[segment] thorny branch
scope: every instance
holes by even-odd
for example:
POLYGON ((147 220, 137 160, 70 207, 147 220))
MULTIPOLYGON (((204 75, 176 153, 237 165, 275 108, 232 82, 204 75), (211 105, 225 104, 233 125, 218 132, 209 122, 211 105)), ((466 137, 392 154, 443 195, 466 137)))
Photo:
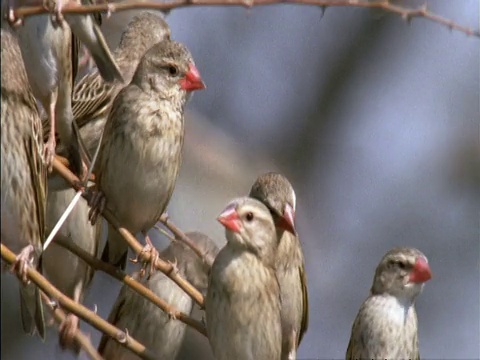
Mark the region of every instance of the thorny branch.
MULTIPOLYGON (((143 345, 123 331, 114 326, 99 316, 93 311, 74 301, 65 295, 56 288, 37 271, 29 266, 27 269, 27 277, 40 288, 49 298, 54 299, 65 309, 71 313, 76 315, 100 331, 111 337, 143 359, 152 360, 156 358, 154 354, 143 345)), ((1 256, 7 263, 11 264, 16 261, 16 255, 3 244, 1 244, 1 256)))
POLYGON ((207 257, 207 254, 200 249, 187 235, 170 220, 168 214, 164 213, 158 220, 175 236, 175 240, 181 241, 189 247, 207 266, 211 267, 213 265, 214 257, 207 257))
MULTIPOLYGON (((83 333, 80 329, 77 329, 74 335, 74 338, 76 342, 86 353, 93 360, 103 360, 103 357, 99 355, 99 354, 91 342, 88 336, 83 333)), ((57 306, 55 302, 50 299, 46 294, 41 292, 42 299, 46 306, 50 309, 54 319, 59 324, 63 323, 66 318, 64 311, 57 306)))
POLYGON ((192 327, 200 333, 207 336, 205 327, 202 323, 193 319, 186 314, 177 310, 177 309, 160 298, 153 292, 142 284, 124 272, 107 263, 97 259, 70 241, 67 241, 63 239, 56 239, 55 243, 65 248, 80 258, 93 268, 106 273, 120 281, 128 286, 136 292, 156 305, 167 314, 173 318, 178 320, 192 327))
MULTIPOLYGON (((175 267, 171 264, 159 258, 158 258, 155 264, 156 268, 161 271, 177 284, 184 291, 202 308, 204 307, 204 301, 203 296, 197 289, 184 279, 175 271, 175 267)), ((142 253, 142 246, 129 231, 122 226, 108 208, 105 208, 102 214, 105 219, 119 232, 128 244, 140 258, 143 261, 150 261, 150 253, 142 253)), ((67 168, 59 161, 57 155, 53 162, 53 169, 57 172, 72 186, 78 191, 82 189, 79 179, 67 168)), ((87 194, 83 191, 82 195, 84 198, 88 198, 87 194)))
MULTIPOLYGON (((289 4, 304 5, 320 7, 323 11, 328 7, 352 7, 378 9, 401 16, 401 18, 408 22, 415 18, 423 18, 447 27, 451 30, 459 31, 471 36, 480 37, 480 31, 458 24, 452 20, 433 13, 429 11, 426 4, 416 8, 410 8, 399 5, 392 4, 387 0, 372 1, 362 0, 168 0, 160 2, 132 0, 119 3, 111 3, 103 2, 99 4, 89 5, 79 5, 75 3, 67 3, 62 10, 63 13, 82 14, 96 12, 105 12, 109 13, 126 10, 135 9, 146 9, 169 10, 177 8, 196 6, 237 6, 249 8, 256 6, 261 6, 283 4, 289 4)), ((14 10, 15 17, 20 19, 29 16, 46 13, 48 11, 43 5, 36 6, 20 7, 14 10)))

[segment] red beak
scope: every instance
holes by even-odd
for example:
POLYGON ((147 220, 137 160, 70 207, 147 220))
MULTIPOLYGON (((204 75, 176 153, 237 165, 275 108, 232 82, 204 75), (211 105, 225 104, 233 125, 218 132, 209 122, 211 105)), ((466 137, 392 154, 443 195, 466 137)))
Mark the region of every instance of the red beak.
POLYGON ((190 63, 189 69, 184 78, 183 77, 180 81, 181 88, 189 92, 190 91, 205 89, 206 87, 203 81, 202 80, 199 72, 195 65, 191 64, 190 63))
POLYGON ((428 262, 422 257, 418 257, 420 258, 417 258, 416 262, 410 274, 409 281, 415 283, 423 283, 431 279, 432 275, 428 262))
POLYGON ((286 231, 288 231, 294 235, 296 235, 295 224, 295 212, 292 207, 288 204, 285 207, 283 217, 278 218, 276 222, 276 227, 282 229, 286 231))
POLYGON ((236 206, 234 205, 229 205, 217 218, 217 220, 226 228, 234 232, 240 232, 241 226, 241 224, 240 219, 236 210, 236 206))

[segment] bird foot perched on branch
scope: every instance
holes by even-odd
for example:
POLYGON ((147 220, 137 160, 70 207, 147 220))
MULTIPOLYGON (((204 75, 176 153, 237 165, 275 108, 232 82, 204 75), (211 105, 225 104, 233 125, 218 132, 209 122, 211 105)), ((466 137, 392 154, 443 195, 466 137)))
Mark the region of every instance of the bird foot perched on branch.
POLYGON ((7 0, 6 3, 6 13, 5 17, 10 24, 11 26, 15 27, 19 26, 23 24, 23 18, 17 18, 15 11, 18 6, 18 0, 7 0))
POLYGON ((62 349, 70 349, 76 354, 80 353, 80 348, 79 344, 75 340, 75 335, 77 330, 79 326, 79 321, 78 317, 73 314, 68 314, 65 319, 61 324, 59 328, 59 344, 62 349))
POLYGON ((12 265, 9 271, 16 273, 17 277, 25 284, 29 284, 29 280, 27 274, 27 268, 33 261, 32 254, 34 251, 33 245, 29 245, 23 248, 12 265))
POLYGON ((145 268, 149 265, 147 280, 150 279, 151 275, 157 270, 155 264, 159 257, 159 253, 154 246, 149 237, 145 232, 141 232, 144 233, 145 239, 146 244, 141 251, 136 257, 137 258, 129 260, 133 263, 143 262, 143 266, 140 272, 140 277, 144 277, 147 272, 145 268), (151 254, 148 260, 144 260, 144 254, 149 253, 151 254))

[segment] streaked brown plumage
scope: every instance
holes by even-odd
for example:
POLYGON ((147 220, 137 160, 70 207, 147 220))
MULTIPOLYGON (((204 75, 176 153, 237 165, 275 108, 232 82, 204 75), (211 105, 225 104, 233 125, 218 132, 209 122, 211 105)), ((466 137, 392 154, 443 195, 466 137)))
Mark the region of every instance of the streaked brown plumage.
POLYGON ((269 211, 262 203, 254 199, 246 197, 233 200, 217 218, 226 228, 227 243, 217 256, 212 267, 205 305, 209 341, 216 359, 220 360, 241 359, 281 359, 282 335, 280 309, 281 304, 280 291, 274 268, 277 239, 275 227, 269 211))
MULTIPOLYGON (((152 47, 142 58, 130 84, 118 93, 114 101, 105 128, 98 158, 94 171, 96 178, 96 189, 105 196, 107 206, 131 233, 146 232, 156 223, 166 207, 173 191, 180 167, 184 133, 184 122, 183 113, 188 97, 188 93, 205 87, 195 66, 190 53, 184 45, 166 39, 152 47)), ((109 226, 107 244, 101 259, 124 269, 128 247, 126 243, 113 227, 109 226)), ((96 218, 95 213, 99 206, 93 206, 92 219, 96 218)))
POLYGON ((279 241, 276 256, 276 273, 280 287, 282 302, 282 359, 295 358, 296 351, 308 327, 308 296, 304 257, 300 241, 295 230, 295 224, 296 196, 293 188, 289 181, 282 175, 277 173, 267 173, 258 177, 251 189, 249 196, 262 202, 270 211, 276 224, 277 234, 279 241))
POLYGON ((129 84, 141 58, 149 48, 159 42, 170 38, 170 30, 168 25, 161 14, 144 11, 133 18, 122 35, 119 46, 114 53, 114 58, 120 69, 124 81, 105 82, 97 70, 85 76, 75 85, 72 100, 72 109, 74 118, 80 129, 80 134, 90 155, 93 155, 98 144, 113 101, 119 91, 129 84))
MULTIPOLYGON (((45 234, 46 188, 46 169, 42 159, 43 146, 41 125, 35 99, 31 91, 21 58, 20 51, 15 36, 2 28, 1 35, 1 161, 1 241, 15 253, 22 251, 21 255, 17 260, 18 275, 26 280, 25 270, 24 266, 33 258, 32 265, 37 267, 45 234)), ((43 339, 45 330, 42 305, 37 287, 30 283, 20 288, 22 323, 25 331, 32 334, 35 328, 43 339)))
MULTIPOLYGON (((156 358, 166 360, 175 359, 181 346, 186 329, 186 324, 172 318, 156 306, 126 286, 123 286, 109 316, 109 322, 122 329, 127 329, 129 334, 144 345, 155 354, 156 358)), ((202 292, 205 293, 207 288, 209 268, 189 247, 178 241, 173 243, 161 253, 162 259, 175 263, 181 276, 202 292)), ((136 273, 134 277, 150 289, 159 297, 180 311, 190 314, 193 308, 193 300, 171 280, 161 272, 156 272, 147 280, 136 273)), ((97 351, 107 360, 136 360, 141 358, 104 334, 97 351)), ((186 234, 208 257, 215 258, 219 250, 213 241, 204 234, 197 232, 191 232, 186 234)))
POLYGON ((418 336, 418 322, 414 303, 416 298, 422 291, 425 282, 431 278, 431 273, 426 256, 418 250, 413 248, 394 248, 385 254, 376 269, 370 296, 363 303, 353 324, 351 336, 346 355, 346 360, 361 359, 419 359, 418 336))
MULTIPOLYGON (((81 175, 83 170, 77 130, 73 123, 73 115, 71 107, 71 99, 73 82, 76 73, 78 58, 77 52, 78 44, 72 35, 72 31, 89 49, 101 70, 102 75, 108 80, 121 79, 121 76, 100 30, 91 15, 64 15, 70 27, 54 25, 48 14, 37 15, 23 19, 23 25, 15 28, 19 38, 19 42, 29 81, 35 96, 42 104, 47 114, 50 125, 48 140, 45 146, 45 158, 51 166, 55 152, 55 131, 57 131, 61 140, 65 147, 72 169, 76 174, 81 175)), ((28 4, 31 0, 19 0, 20 5, 28 4)), ((48 0, 48 4, 53 7, 52 1, 48 0)), ((87 3, 91 0, 82 0, 82 3, 87 3)))

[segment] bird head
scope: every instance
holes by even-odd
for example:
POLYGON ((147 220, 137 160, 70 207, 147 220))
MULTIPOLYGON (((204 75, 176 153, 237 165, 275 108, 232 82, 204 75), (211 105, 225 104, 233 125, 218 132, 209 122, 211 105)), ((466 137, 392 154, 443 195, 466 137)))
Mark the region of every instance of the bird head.
POLYGON ((275 226, 269 211, 261 202, 251 198, 246 197, 233 200, 216 219, 226 228, 226 235, 228 243, 235 247, 243 248, 253 253, 262 258, 273 258, 277 246, 275 226))
POLYGON ((259 176, 251 188, 249 196, 258 200, 264 204, 270 211, 275 222, 276 228, 281 231, 288 231, 296 236, 295 222, 296 196, 292 186, 288 180, 281 174, 271 172, 259 176))
POLYGON ((422 291, 424 283, 432 278, 432 273, 426 256, 418 250, 413 248, 396 248, 389 251, 382 259, 380 263, 377 267, 374 280, 373 285, 371 290, 372 294, 378 294, 387 293, 394 296, 412 300, 422 291))

